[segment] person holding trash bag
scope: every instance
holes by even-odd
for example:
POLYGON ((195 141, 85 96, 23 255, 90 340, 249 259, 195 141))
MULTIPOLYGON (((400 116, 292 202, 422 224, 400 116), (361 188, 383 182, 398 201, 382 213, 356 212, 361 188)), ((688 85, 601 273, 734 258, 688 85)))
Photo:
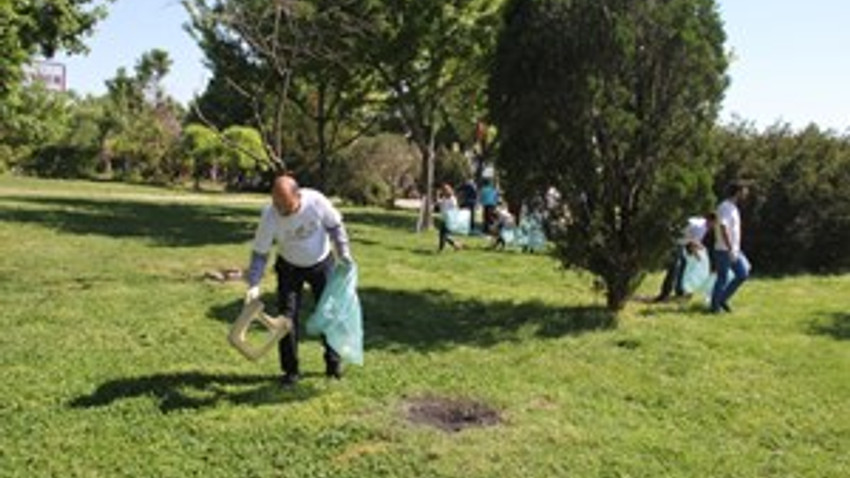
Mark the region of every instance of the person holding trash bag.
POLYGON ((653 301, 658 302, 665 302, 673 291, 679 297, 686 295, 683 285, 683 279, 687 262, 687 255, 698 258, 697 251, 707 249, 708 253, 713 253, 714 235, 714 229, 716 221, 716 212, 706 212, 703 216, 690 217, 681 232, 681 236, 677 239, 675 248, 672 252, 665 276, 659 294, 653 301))
MULTIPOLYGON (((300 374, 298 355, 299 323, 299 309, 302 299, 304 283, 308 283, 317 304, 334 269, 335 259, 331 249, 332 241, 338 259, 346 264, 353 264, 347 233, 340 213, 321 192, 307 188, 300 188, 294 178, 288 175, 281 175, 275 179, 271 193, 272 202, 263 208, 260 221, 256 229, 247 276, 248 288, 245 297, 246 303, 259 298, 260 291, 259 287, 273 243, 278 247, 275 268, 277 275, 277 296, 279 312, 293 321, 293 330, 278 343, 280 364, 283 375, 280 383, 285 386, 294 385, 299 380, 300 374)), ((341 363, 339 355, 322 336, 327 377, 341 378, 341 363)))
POLYGON ((463 249, 463 245, 452 237, 449 224, 451 219, 450 215, 458 211, 458 203, 453 189, 449 184, 443 183, 437 193, 436 207, 441 215, 438 232, 438 251, 442 251, 447 243, 455 250, 463 249))

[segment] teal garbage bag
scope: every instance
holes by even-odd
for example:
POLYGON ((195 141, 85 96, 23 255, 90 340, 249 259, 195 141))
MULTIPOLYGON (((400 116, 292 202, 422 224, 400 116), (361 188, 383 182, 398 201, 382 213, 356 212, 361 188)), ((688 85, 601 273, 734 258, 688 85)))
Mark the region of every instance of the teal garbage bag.
POLYGON ((685 292, 690 294, 697 293, 705 293, 710 295, 712 289, 715 281, 715 275, 711 273, 708 255, 706 249, 700 249, 693 254, 685 254, 685 261, 684 270, 682 278, 682 287, 685 292))
POLYGON ((499 233, 501 239, 508 245, 513 245, 522 240, 515 228, 509 227, 503 227, 499 233))
MULTIPOLYGON (((702 293, 710 300, 716 280, 716 273, 711 272, 708 253, 705 249, 700 249, 694 254, 686 254, 685 268, 682 279, 682 286, 684 291, 691 294, 702 293)), ((749 273, 751 266, 746 256, 742 252, 741 258, 745 270, 749 273)), ((727 280, 731 281, 735 276, 734 272, 730 269, 727 280)))
POLYGON ((541 220, 536 215, 530 214, 526 214, 520 221, 519 229, 523 232, 521 235, 523 239, 519 243, 520 246, 526 247, 532 250, 540 250, 545 246, 546 238, 541 220))
POLYGON ((359 298, 356 291, 357 283, 357 267, 355 263, 336 265, 329 281, 326 285, 315 311, 309 318, 306 324, 306 332, 311 335, 324 335, 328 343, 340 356, 344 361, 359 365, 363 365, 363 341, 362 312, 359 298))
POLYGON ((470 215, 471 211, 468 209, 463 209, 453 208, 455 209, 450 209, 443 214, 443 219, 446 223, 446 226, 449 232, 460 235, 470 235, 470 215))

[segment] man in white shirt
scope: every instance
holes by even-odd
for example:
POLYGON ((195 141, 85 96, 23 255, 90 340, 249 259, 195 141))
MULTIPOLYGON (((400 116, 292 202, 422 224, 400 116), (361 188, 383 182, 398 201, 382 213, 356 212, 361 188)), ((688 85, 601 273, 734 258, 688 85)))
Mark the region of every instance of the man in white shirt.
POLYGON ((739 183, 734 183, 728 189, 727 198, 717 208, 716 238, 714 254, 717 277, 712 293, 711 304, 711 312, 716 313, 723 311, 732 312, 728 302, 743 282, 749 277, 749 264, 741 249, 742 228, 740 214, 738 207, 746 198, 749 192, 746 185, 739 183), (730 269, 734 274, 734 278, 730 282, 728 277, 730 269))
MULTIPOLYGON (((275 180, 272 190, 272 203, 265 206, 255 234, 247 277, 249 286, 245 298, 246 302, 256 299, 260 296, 259 286, 273 243, 277 245, 277 255, 275 266, 278 282, 277 291, 279 313, 293 320, 293 331, 279 342, 279 355, 281 368, 283 373, 282 384, 286 386, 294 385, 299 379, 298 340, 300 334, 298 316, 305 281, 309 286, 317 303, 333 270, 335 261, 329 243, 333 242, 339 261, 352 262, 348 238, 340 213, 322 193, 313 189, 301 188, 291 176, 283 175, 275 180)), ((340 358, 323 337, 324 356, 327 377, 340 378, 340 358)))
POLYGON ((683 296, 685 293, 682 281, 685 274, 686 254, 696 254, 699 249, 710 247, 710 243, 713 238, 713 231, 716 221, 716 215, 713 211, 701 216, 690 217, 682 231, 672 255, 659 295, 655 299, 656 303, 666 301, 674 290, 677 296, 683 296))

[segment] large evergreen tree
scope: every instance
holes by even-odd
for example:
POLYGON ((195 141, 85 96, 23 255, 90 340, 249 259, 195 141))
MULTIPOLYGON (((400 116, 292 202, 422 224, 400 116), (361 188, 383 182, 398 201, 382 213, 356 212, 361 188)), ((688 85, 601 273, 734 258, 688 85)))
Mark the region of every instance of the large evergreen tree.
POLYGON ((724 49, 725 36, 714 0, 514 0, 505 8, 505 22, 490 83, 491 111, 501 137, 499 164, 515 196, 527 196, 552 185, 562 192, 564 218, 556 236, 558 254, 564 264, 584 268, 601 277, 606 287, 608 307, 619 310, 640 282, 645 270, 656 264, 670 240, 670 226, 710 205, 710 176, 707 166, 709 137, 726 84, 727 58, 724 49))

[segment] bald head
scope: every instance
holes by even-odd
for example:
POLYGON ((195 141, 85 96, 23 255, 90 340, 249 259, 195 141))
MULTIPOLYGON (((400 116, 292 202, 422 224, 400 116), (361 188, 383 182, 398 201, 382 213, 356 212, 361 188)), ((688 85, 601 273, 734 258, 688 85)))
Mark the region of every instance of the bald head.
POLYGON ((277 177, 273 185, 272 192, 273 204, 280 214, 286 216, 298 211, 300 207, 300 196, 298 184, 291 176, 285 175, 277 177))

